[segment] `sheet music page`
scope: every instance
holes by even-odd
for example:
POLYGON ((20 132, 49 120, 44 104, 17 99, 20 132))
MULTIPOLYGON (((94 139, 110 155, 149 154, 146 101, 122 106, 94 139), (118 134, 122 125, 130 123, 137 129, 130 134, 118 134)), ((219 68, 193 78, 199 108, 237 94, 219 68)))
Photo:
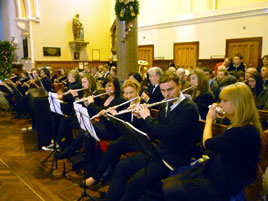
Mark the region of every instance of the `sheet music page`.
POLYGON ((149 139, 148 135, 144 132, 138 129, 128 122, 125 121, 121 119, 116 117, 109 114, 107 115, 111 118, 117 119, 115 120, 121 121, 121 122, 137 132, 145 136, 149 139))
POLYGON ((64 115, 62 111, 61 112, 61 108, 60 104, 62 101, 58 99, 58 94, 56 93, 49 92, 48 97, 50 109, 51 111, 57 114, 64 115))
POLYGON ((74 107, 81 129, 89 133, 95 140, 100 141, 100 140, 97 135, 90 119, 90 117, 88 113, 87 108, 84 107, 80 104, 74 103, 74 107))

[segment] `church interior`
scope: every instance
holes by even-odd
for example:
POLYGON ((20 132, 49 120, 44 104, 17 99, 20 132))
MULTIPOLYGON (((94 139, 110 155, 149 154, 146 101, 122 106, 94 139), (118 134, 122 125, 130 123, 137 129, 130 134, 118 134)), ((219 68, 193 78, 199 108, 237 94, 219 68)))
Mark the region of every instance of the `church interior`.
POLYGON ((86 0, 0 0, 0 200, 16 200, 69 201, 73 200, 134 201, 264 201, 268 200, 268 36, 268 0, 86 0), (190 172, 202 171, 198 178, 190 172), (243 134, 247 137, 243 139, 236 137, 243 134), (209 174, 205 170, 217 170, 209 174), (132 137, 136 132, 140 137, 132 137))

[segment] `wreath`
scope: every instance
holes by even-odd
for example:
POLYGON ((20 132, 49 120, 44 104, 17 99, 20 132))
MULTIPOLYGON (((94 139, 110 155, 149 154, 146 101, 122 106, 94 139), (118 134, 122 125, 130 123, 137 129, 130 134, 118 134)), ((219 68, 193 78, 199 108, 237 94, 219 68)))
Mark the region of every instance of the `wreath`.
POLYGON ((125 21, 127 23, 132 21, 139 13, 139 4, 138 0, 117 0, 115 5, 115 9, 116 15, 119 19, 121 21, 125 21))
POLYGON ((5 80, 5 79, 10 77, 11 73, 12 65, 13 58, 14 48, 9 41, 0 41, 0 80, 5 80))

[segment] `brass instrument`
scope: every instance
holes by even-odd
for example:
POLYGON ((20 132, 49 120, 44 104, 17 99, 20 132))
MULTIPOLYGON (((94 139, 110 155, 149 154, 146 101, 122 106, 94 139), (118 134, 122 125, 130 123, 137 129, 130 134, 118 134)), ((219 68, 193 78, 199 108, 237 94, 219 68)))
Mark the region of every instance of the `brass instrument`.
MULTIPOLYGON (((111 93, 113 93, 113 91, 109 92, 107 92, 96 95, 93 95, 93 98, 96 98, 102 96, 107 95, 111 93)), ((87 96, 89 97, 82 98, 74 102, 77 103, 78 103, 88 100, 88 98, 91 96, 87 96)))
MULTIPOLYGON (((168 99, 165 99, 161 101, 149 104, 147 104, 148 109, 150 107, 156 106, 161 104, 170 102, 178 100, 178 97, 174 98, 168 99)), ((128 110, 129 109, 123 110, 121 111, 116 114, 117 115, 119 115, 135 111, 136 109, 137 108, 132 108, 134 109, 128 110)))
MULTIPOLYGON (((120 107, 133 101, 137 99, 138 98, 140 97, 138 96, 136 97, 135 97, 129 100, 117 105, 110 107, 109 108, 105 110, 103 114, 107 113, 109 109, 116 109, 120 107)), ((92 120, 102 115, 98 114, 100 113, 97 114, 90 118, 92 120)))

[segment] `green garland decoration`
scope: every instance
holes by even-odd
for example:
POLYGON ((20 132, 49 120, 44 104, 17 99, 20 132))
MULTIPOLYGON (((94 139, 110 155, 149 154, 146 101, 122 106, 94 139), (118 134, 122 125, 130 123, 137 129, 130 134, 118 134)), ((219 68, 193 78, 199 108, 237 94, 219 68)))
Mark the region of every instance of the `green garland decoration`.
POLYGON ((10 77, 11 76, 12 62, 13 58, 14 48, 12 45, 9 41, 0 41, 0 80, 5 80, 5 79, 10 77))
POLYGON ((119 19, 121 21, 125 21, 127 23, 132 21, 139 13, 139 4, 138 0, 117 0, 115 5, 115 9, 116 15, 119 19))

